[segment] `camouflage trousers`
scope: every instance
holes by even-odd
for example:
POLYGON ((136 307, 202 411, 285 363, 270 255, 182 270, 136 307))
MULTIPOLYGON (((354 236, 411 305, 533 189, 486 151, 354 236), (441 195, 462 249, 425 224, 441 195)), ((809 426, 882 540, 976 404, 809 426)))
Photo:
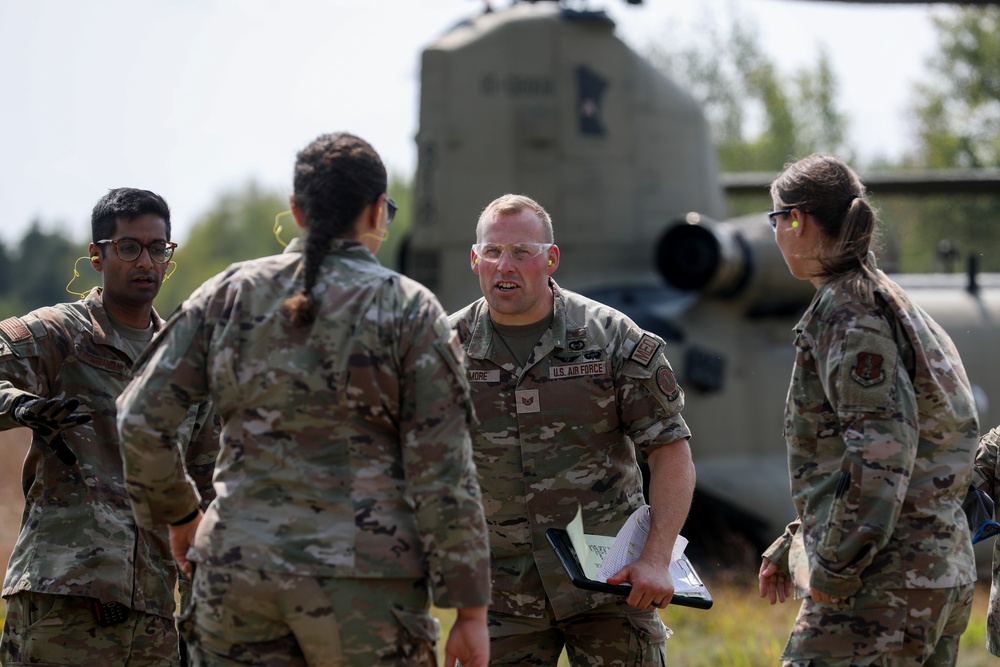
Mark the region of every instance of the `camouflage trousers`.
POLYGON ((193 578, 193 602, 179 620, 180 631, 188 646, 191 667, 250 665, 273 667, 366 667, 386 665, 430 667, 436 665, 436 645, 440 632, 437 620, 431 616, 428 586, 425 579, 350 579, 288 575, 246 569, 198 564, 193 578))
POLYGON ((491 666, 506 665, 556 666, 562 650, 565 645, 570 665, 574 667, 596 666, 611 667, 663 667, 666 663, 664 644, 670 633, 655 611, 634 610, 622 602, 603 605, 592 610, 558 621, 547 604, 545 618, 533 618, 499 613, 491 611, 488 616, 490 639, 491 666))
POLYGON ((929 667, 951 667, 957 663, 960 636, 967 627, 971 611, 974 588, 972 584, 955 588, 863 591, 846 603, 836 604, 815 603, 809 598, 804 599, 782 657, 784 667, 899 667, 925 665, 929 667))
POLYGON ((0 664, 10 667, 32 664, 86 667, 177 667, 180 663, 178 652, 178 639, 173 620, 130 609, 124 621, 109 627, 101 627, 96 622, 90 598, 46 594, 24 591, 7 598, 6 617, 0 649, 0 664))

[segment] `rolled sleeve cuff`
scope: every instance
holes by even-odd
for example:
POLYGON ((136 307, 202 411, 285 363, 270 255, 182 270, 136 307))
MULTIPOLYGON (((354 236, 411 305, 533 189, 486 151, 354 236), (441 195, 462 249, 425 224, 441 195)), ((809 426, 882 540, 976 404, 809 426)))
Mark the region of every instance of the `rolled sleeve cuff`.
POLYGON ((790 572, 788 556, 792 538, 786 533, 777 539, 763 552, 762 557, 766 558, 776 565, 783 574, 789 576, 790 572))

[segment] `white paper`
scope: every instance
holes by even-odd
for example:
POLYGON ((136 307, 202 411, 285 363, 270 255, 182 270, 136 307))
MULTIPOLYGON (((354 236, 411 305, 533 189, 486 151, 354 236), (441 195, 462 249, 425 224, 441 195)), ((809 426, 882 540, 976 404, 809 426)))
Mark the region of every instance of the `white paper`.
POLYGON ((608 553, 600 566, 597 579, 604 582, 624 567, 637 559, 645 546, 649 534, 650 516, 648 505, 643 505, 632 514, 618 532, 608 553))
MULTIPOLYGON (((645 504, 632 514, 615 537, 586 534, 583 531, 582 510, 578 505, 578 513, 566 528, 585 575, 592 580, 604 582, 624 567, 637 559, 645 545, 650 525, 650 508, 645 504)), ((705 593, 704 586, 684 552, 689 540, 678 534, 673 548, 669 571, 675 587, 675 593, 689 595, 700 595, 705 593)))

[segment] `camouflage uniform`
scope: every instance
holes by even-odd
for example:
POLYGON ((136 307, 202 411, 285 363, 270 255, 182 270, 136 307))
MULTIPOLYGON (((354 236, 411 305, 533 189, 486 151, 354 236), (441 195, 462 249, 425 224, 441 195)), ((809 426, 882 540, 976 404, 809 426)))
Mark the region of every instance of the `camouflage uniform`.
MULTIPOLYGON (((63 439, 79 461, 70 467, 36 433, 24 463, 22 482, 25 500, 20 532, 6 573, 3 596, 9 600, 2 655, 7 665, 36 659, 61 664, 116 664, 118 657, 149 649, 154 654, 162 648, 171 663, 177 660, 174 625, 176 569, 167 543, 166 528, 137 527, 125 487, 115 416, 115 400, 131 378, 130 344, 116 331, 103 306, 98 288, 81 301, 39 309, 25 316, 0 322, 0 429, 19 427, 10 410, 16 398, 26 393, 47 398, 80 399, 79 412, 91 415, 92 421, 63 431, 63 439), (123 604, 134 611, 124 623, 106 628, 97 627, 87 598, 123 604), (70 627, 67 618, 79 613, 81 625, 70 627), (51 622, 28 626, 45 614, 51 622)), ((210 477, 219 435, 207 406, 185 419, 178 432, 180 442, 195 438, 187 450, 190 473, 203 494, 212 494, 210 477)), ((159 331, 163 321, 153 312, 153 325, 159 331)))
MULTIPOLYGON (((1000 427, 995 427, 981 438, 975 460, 975 468, 973 472, 973 483, 980 489, 989 494, 996 504, 1000 507, 1000 427)), ((991 654, 1000 657, 1000 539, 995 539, 992 563, 993 571, 990 599, 987 617, 987 649, 991 654)))
MULTIPOLYGON (((473 432, 473 450, 483 492, 492 559, 493 603, 490 609, 493 664, 504 655, 497 651, 497 639, 508 632, 500 626, 505 615, 509 623, 532 625, 527 619, 551 619, 567 625, 584 621, 589 613, 608 619, 601 640, 590 646, 576 645, 584 659, 587 652, 615 651, 614 622, 625 619, 627 609, 620 597, 576 589, 544 536, 549 527, 566 527, 582 505, 585 533, 615 535, 627 516, 644 503, 637 451, 645 458, 654 449, 691 435, 680 414, 684 398, 664 353, 663 340, 642 330, 622 314, 599 303, 563 289, 550 279, 554 300, 553 322, 537 343, 523 370, 496 333, 484 298, 449 317, 467 353, 468 376, 480 425, 473 432)), ((631 610, 622 626, 625 636, 637 634, 661 656, 666 631, 655 612, 631 610)), ((528 646, 525 653, 535 655, 538 664, 556 664, 539 656, 528 646)))
POLYGON ((137 517, 142 524, 179 520, 193 509, 196 495, 179 470, 178 453, 167 437, 190 402, 211 395, 223 421, 222 445, 214 481, 220 493, 199 527, 190 556, 197 564, 194 609, 186 626, 195 661, 209 652, 234 660, 261 648, 239 633, 242 623, 266 623, 260 615, 271 615, 281 626, 256 639, 295 647, 294 632, 303 651, 349 658, 358 648, 372 652, 361 664, 374 664, 376 647, 390 643, 396 648, 400 622, 430 648, 428 586, 438 607, 482 606, 489 602, 488 549, 468 430, 471 407, 462 369, 462 352, 435 297, 421 285, 384 267, 359 242, 335 240, 323 263, 315 292, 319 297, 315 324, 296 328, 282 312, 283 300, 299 288, 302 241, 297 238, 279 255, 236 264, 205 283, 174 314, 139 377, 119 401, 126 474, 137 517), (323 632, 309 632, 305 641, 283 609, 283 588, 301 590, 303 578, 315 579, 315 592, 366 582, 367 627, 349 634, 330 599, 319 605, 323 632), (413 590, 423 590, 423 602, 405 613, 399 597, 383 595, 390 580, 404 581, 413 590), (260 592, 253 618, 242 600, 254 589, 260 592), (218 628, 218 616, 235 605, 242 611, 226 612, 229 624, 218 628))
POLYGON ((917 663, 952 664, 957 656, 957 640, 968 621, 975 570, 969 531, 961 505, 968 486, 978 427, 976 405, 959 355, 948 335, 892 281, 879 272, 869 300, 842 278, 822 286, 796 328, 797 352, 785 414, 792 496, 799 517, 764 555, 774 561, 788 563, 799 598, 813 588, 847 602, 825 605, 805 599, 783 657, 792 663, 813 660, 834 664, 853 655, 857 664, 880 655, 902 657, 917 663))

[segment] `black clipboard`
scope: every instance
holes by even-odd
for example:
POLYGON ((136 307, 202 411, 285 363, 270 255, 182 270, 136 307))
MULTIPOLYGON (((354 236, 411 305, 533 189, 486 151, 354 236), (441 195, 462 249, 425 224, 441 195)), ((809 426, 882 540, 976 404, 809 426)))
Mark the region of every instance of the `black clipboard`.
MULTIPOLYGON (((631 587, 624 585, 612 585, 588 578, 584 573, 567 531, 559 528, 549 528, 546 532, 547 539, 576 587, 587 590, 626 596, 631 592, 631 587)), ((694 594, 687 593, 683 594, 677 593, 671 599, 670 606, 683 606, 701 609, 710 609, 713 604, 713 599, 703 581, 701 592, 694 594)))

